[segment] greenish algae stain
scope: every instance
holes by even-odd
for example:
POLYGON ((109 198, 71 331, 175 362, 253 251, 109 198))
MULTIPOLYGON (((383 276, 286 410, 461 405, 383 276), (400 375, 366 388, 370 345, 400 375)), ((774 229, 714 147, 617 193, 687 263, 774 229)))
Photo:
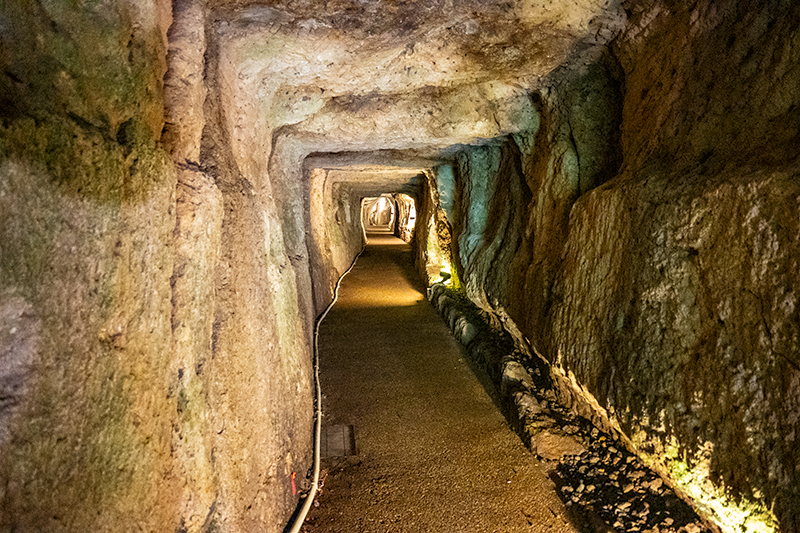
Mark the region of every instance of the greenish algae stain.
MULTIPOLYGON (((159 28, 141 29, 127 4, 111 5, 107 2, 10 2, 0 3, 0 46, 4 51, 2 67, 11 75, 0 77, 0 248, 0 286, 26 297, 43 320, 36 371, 21 416, 26 425, 14 429, 19 443, 4 450, 1 469, 16 489, 4 493, 0 506, 11 505, 17 518, 34 527, 33 521, 53 519, 37 510, 44 508, 78 530, 91 530, 106 517, 125 512, 132 493, 141 493, 153 472, 161 471, 154 448, 159 435, 142 433, 132 408, 143 401, 137 391, 143 378, 130 373, 130 358, 139 356, 103 333, 104 325, 153 271, 125 260, 144 256, 139 241, 119 226, 122 210, 130 212, 156 192, 171 188, 174 175, 168 156, 158 145, 163 117, 161 82, 164 66, 164 52, 159 28), (131 251, 115 247, 126 239, 131 251)), ((119 316, 123 328, 130 317, 119 316)))
POLYGON ((451 165, 442 165, 437 167, 435 173, 440 207, 444 210, 449 221, 453 221, 455 194, 455 179, 454 170, 451 165))

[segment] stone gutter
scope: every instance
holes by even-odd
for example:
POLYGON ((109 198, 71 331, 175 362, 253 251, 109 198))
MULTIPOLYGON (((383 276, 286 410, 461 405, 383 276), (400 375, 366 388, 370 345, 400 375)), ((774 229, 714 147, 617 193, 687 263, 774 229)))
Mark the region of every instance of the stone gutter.
POLYGON ((532 453, 539 459, 556 486, 575 523, 580 524, 589 532, 632 531, 691 533, 719 530, 715 525, 702 519, 665 479, 649 468, 630 450, 621 434, 597 417, 594 423, 586 417, 575 413, 571 393, 556 379, 545 361, 518 348, 512 336, 499 327, 492 327, 479 309, 465 296, 439 283, 428 288, 428 298, 449 326, 455 337, 465 348, 470 361, 487 375, 506 419, 532 453), (564 405, 565 397, 572 408, 564 405))

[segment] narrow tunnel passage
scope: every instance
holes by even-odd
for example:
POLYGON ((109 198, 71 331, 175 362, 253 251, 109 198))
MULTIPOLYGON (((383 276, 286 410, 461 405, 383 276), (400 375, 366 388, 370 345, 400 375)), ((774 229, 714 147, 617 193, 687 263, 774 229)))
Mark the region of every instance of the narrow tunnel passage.
POLYGON ((463 350, 422 294, 423 288, 413 267, 411 247, 393 236, 372 234, 368 246, 342 284, 338 301, 320 328, 320 366, 325 426, 354 426, 356 455, 323 459, 324 486, 304 526, 309 531, 575 531, 551 481, 510 428, 466 362, 463 350))
MULTIPOLYGON (((556 486, 566 510, 587 509, 607 530, 670 533, 800 533, 800 5, 797 1, 451 0, 111 0, 84 2, 7 0, 0 10, 0 532, 280 533, 304 499, 303 484, 315 475, 315 319, 329 303, 338 280, 361 248, 360 200, 391 193, 397 218, 418 221, 394 232, 411 247, 432 304, 500 391, 500 410, 556 486)), ((354 409, 330 410, 329 423, 354 424, 357 455, 332 463, 318 512, 340 509, 334 494, 364 494, 357 517, 405 520, 386 530, 437 529, 407 498, 417 492, 436 516, 447 514, 478 530, 477 513, 494 516, 488 530, 512 528, 488 498, 502 499, 503 469, 480 466, 477 479, 453 476, 457 456, 517 458, 488 438, 479 452, 465 436, 477 432, 461 390, 475 386, 447 381, 463 367, 457 356, 420 361, 388 333, 402 327, 415 343, 430 333, 395 316, 426 307, 413 290, 402 307, 372 307, 369 318, 390 324, 354 339, 341 373, 358 386, 364 412, 397 418, 395 427, 371 426, 354 409), (409 390, 434 391, 417 412, 399 410, 409 390), (370 428, 401 450, 382 455, 370 447, 370 428), (437 453, 432 438, 452 433, 461 440, 437 453), (343 466, 362 475, 362 485, 337 477, 343 466), (449 426, 435 416, 434 407, 459 413, 449 426), (395 462, 416 478, 388 475, 395 462), (421 432, 420 419, 432 419, 435 431, 421 432), (457 367, 435 380, 433 371, 457 367), (403 371, 422 381, 402 382, 403 371), (368 371, 387 377, 381 386, 368 371)), ((359 397, 329 382, 326 392, 354 406, 359 397)), ((523 495, 514 509, 530 508, 523 495)))

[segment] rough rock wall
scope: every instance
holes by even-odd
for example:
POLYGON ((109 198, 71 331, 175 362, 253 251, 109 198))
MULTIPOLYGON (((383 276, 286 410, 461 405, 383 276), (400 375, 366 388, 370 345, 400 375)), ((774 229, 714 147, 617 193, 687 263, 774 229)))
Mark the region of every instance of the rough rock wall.
POLYGON ((662 466, 725 527, 734 531, 771 523, 767 509, 773 509, 780 531, 798 531, 800 449, 797 445, 800 317, 797 310, 800 194, 797 144, 800 139, 800 7, 793 3, 715 2, 686 6, 653 2, 631 9, 629 26, 607 55, 594 65, 571 73, 554 73, 552 87, 539 92, 541 121, 536 135, 515 139, 523 179, 500 167, 513 168, 510 146, 467 151, 459 158, 460 206, 455 226, 461 272, 469 297, 506 320, 566 377, 572 376, 611 414, 640 450, 662 466), (725 510, 720 503, 744 497, 738 510, 725 510), (605 126, 606 135, 592 137, 590 124, 605 126), (505 203, 515 206, 516 216, 505 215, 505 203), (495 269, 510 257, 511 269, 495 269), (622 135, 614 139, 614 122, 622 135))
POLYGON ((416 267, 427 286, 443 281, 451 288, 459 288, 458 273, 453 255, 452 230, 452 222, 454 218, 454 196, 456 189, 454 169, 451 164, 441 164, 425 172, 425 185, 422 192, 418 197, 417 220, 414 244, 416 267), (450 275, 449 280, 443 280, 442 271, 450 275))
MULTIPOLYGON (((666 462, 677 477, 707 477, 717 486, 773 509, 784 532, 800 529, 799 450, 795 441, 800 413, 800 318, 796 305, 800 283, 797 266, 800 252, 797 223, 800 206, 798 151, 800 127, 800 6, 782 1, 765 6, 749 2, 726 2, 667 10, 661 5, 634 17, 617 50, 625 73, 622 139, 624 169, 613 185, 596 190, 573 209, 564 280, 564 295, 604 277, 618 287, 618 292, 607 291, 598 307, 594 296, 580 302, 608 321, 604 325, 590 318, 585 327, 577 327, 572 311, 559 314, 552 328, 565 362, 617 415, 641 449, 666 462), (614 254, 597 238, 595 252, 585 250, 587 216, 601 235, 617 235, 614 254), (582 348, 598 343, 602 345, 591 359, 582 348), (679 43, 680 54, 666 52, 665 42, 679 43), (571 274, 576 261, 584 262, 581 275, 571 274)), ((720 517, 732 524, 761 519, 756 515, 720 517)), ((713 492, 707 482, 702 491, 713 492)))
POLYGON ((396 203, 398 212, 397 219, 397 228, 396 235, 407 243, 411 243, 414 237, 414 228, 416 224, 416 206, 419 202, 420 198, 415 198, 401 193, 397 193, 392 196, 396 203))
POLYGON ((219 476, 216 471, 214 446, 217 430, 224 427, 218 413, 212 413, 208 398, 208 364, 212 359, 212 333, 215 305, 215 271, 220 255, 222 227, 222 195, 212 177, 200 164, 202 136, 205 125, 204 107, 207 94, 205 75, 206 38, 204 3, 191 0, 173 3, 173 21, 169 33, 168 70, 165 77, 165 124, 163 142, 170 152, 177 171, 176 222, 174 233, 175 261, 172 278, 172 357, 169 374, 177 400, 174 411, 176 420, 173 426, 172 443, 176 474, 182 479, 181 510, 181 527, 189 533, 218 524, 219 476))
POLYGON ((222 63, 214 29, 209 30, 206 80, 213 80, 205 106, 205 125, 200 153, 200 168, 212 179, 221 196, 222 215, 219 259, 214 272, 214 307, 210 355, 201 368, 187 369, 201 376, 202 394, 198 396, 200 416, 207 416, 214 429, 212 463, 219 490, 216 508, 221 531, 281 531, 298 501, 292 489, 292 473, 297 473, 296 486, 301 487, 310 463, 312 437, 311 351, 308 330, 301 318, 296 280, 284 242, 283 222, 272 193, 273 186, 264 161, 247 153, 257 153, 260 145, 249 145, 250 138, 233 136, 228 120, 234 103, 225 97, 228 65, 222 63))
MULTIPOLYGON (((649 173, 645 184, 603 188, 581 200, 574 206, 562 280, 557 290, 564 298, 554 313, 553 339, 560 366, 571 371, 615 415, 639 448, 658 462, 664 462, 680 481, 703 484, 685 489, 701 501, 717 496, 709 481, 757 501, 772 503, 785 531, 797 530, 792 522, 797 505, 797 447, 795 443, 800 381, 797 366, 798 327, 796 309, 800 191, 795 172, 764 170, 745 173, 736 167, 717 180, 704 181, 682 175, 649 173)), ((730 526, 742 518, 730 516, 730 526)))
POLYGON ((120 1, 89 5, 11 2, 0 7, 0 117, 0 505, 0 531, 118 531, 120 527, 153 531, 281 531, 295 505, 290 474, 297 471, 299 487, 309 465, 311 437, 310 347, 298 307, 298 293, 284 244, 281 224, 258 145, 230 135, 231 102, 224 99, 226 76, 219 74, 213 24, 202 0, 157 3, 120 1))
POLYGON ((361 206, 360 197, 349 183, 336 180, 336 171, 318 168, 307 171, 309 195, 308 224, 311 230, 308 239, 310 266, 313 285, 315 309, 319 312, 332 301, 334 289, 337 281, 348 268, 363 246, 363 232, 361 226, 361 206))
POLYGON ((417 222, 415 230, 416 240, 413 246, 415 266, 426 286, 430 286, 437 277, 442 265, 441 248, 436 233, 436 227, 438 216, 439 197, 436 185, 436 170, 427 170, 425 174, 425 183, 417 205, 417 222))
POLYGON ((0 531, 118 531, 121 523, 132 529, 173 531, 179 524, 180 481, 173 471, 170 447, 176 400, 168 375, 171 334, 170 279, 174 257, 175 173, 168 156, 158 144, 163 124, 162 80, 165 68, 165 33, 169 25, 169 3, 125 0, 99 3, 46 2, 2 2, 0 13, 0 345, 0 531))

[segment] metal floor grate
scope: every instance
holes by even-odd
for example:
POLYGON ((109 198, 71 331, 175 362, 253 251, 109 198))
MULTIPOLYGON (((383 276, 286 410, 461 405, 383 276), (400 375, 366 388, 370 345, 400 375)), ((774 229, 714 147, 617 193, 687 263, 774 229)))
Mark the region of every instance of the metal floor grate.
POLYGON ((356 455, 354 429, 352 425, 335 425, 331 426, 326 426, 322 427, 320 453, 322 458, 331 457, 340 457, 356 455))

